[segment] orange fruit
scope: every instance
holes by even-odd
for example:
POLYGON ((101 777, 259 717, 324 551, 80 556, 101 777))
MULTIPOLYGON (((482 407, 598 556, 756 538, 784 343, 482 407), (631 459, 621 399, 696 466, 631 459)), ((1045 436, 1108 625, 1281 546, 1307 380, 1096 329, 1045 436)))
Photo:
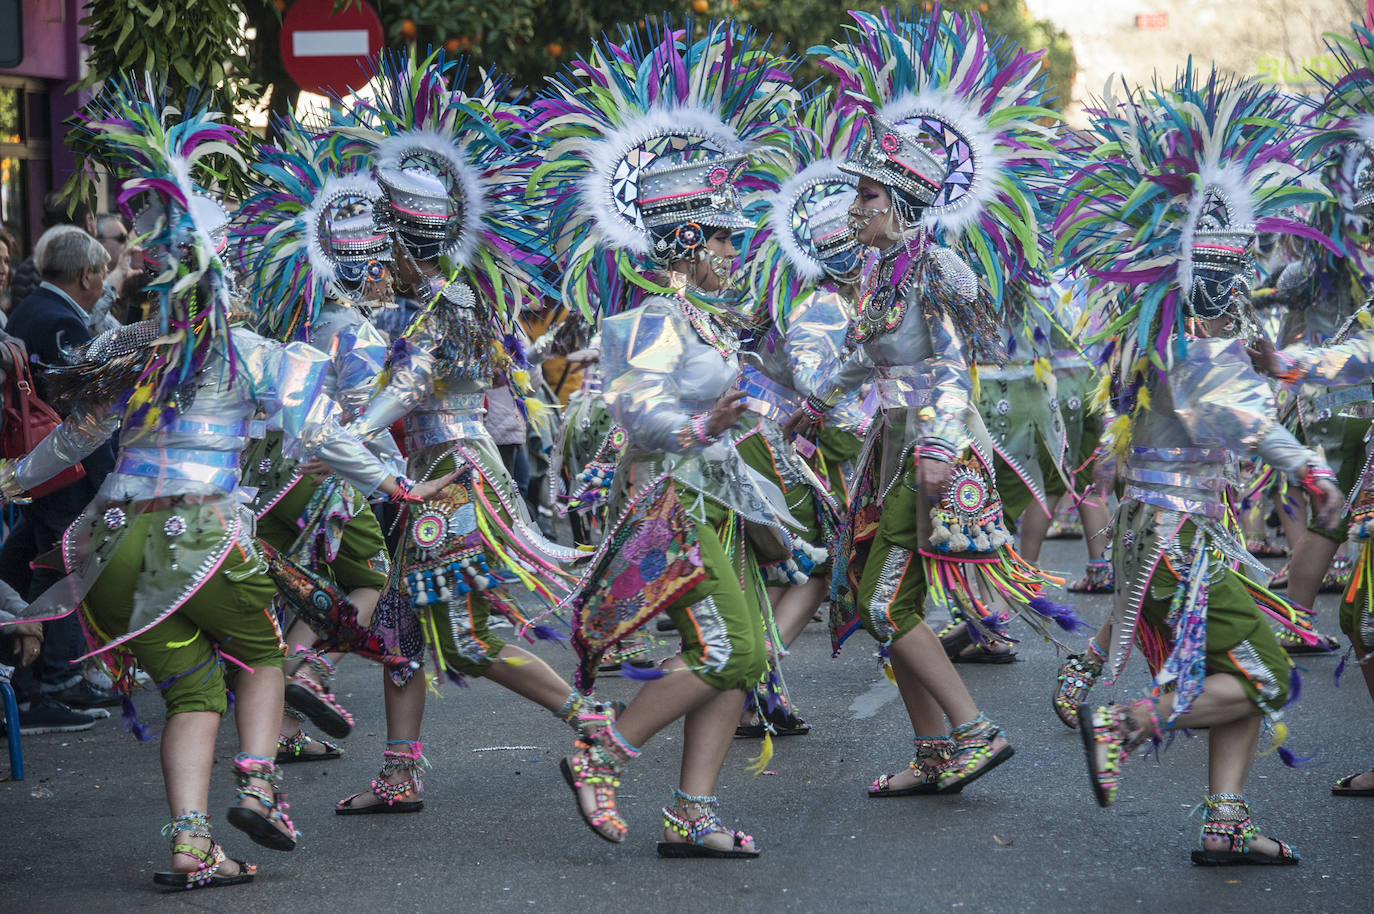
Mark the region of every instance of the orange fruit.
POLYGON ((449 38, 444 45, 446 51, 451 54, 455 54, 459 52, 461 44, 458 38, 449 38))
POLYGON ((692 0, 691 6, 694 12, 698 14, 704 14, 708 12, 709 8, 709 0, 692 0))
POLYGON ((561 43, 554 41, 548 43, 546 46, 546 51, 551 57, 556 58, 561 57, 563 51, 563 47, 561 43))
POLYGON ((400 24, 400 32, 403 38, 408 41, 415 40, 417 33, 417 27, 414 21, 410 19, 403 19, 400 24))

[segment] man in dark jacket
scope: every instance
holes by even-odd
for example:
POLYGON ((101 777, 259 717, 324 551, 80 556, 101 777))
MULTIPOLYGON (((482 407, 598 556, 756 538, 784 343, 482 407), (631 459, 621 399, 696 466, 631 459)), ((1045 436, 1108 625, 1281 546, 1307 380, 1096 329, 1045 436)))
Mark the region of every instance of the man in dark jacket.
MULTIPOLYGON (((38 241, 34 254, 42 285, 12 310, 6 330, 24 343, 32 359, 41 365, 65 364, 64 352, 91 341, 86 318, 104 292, 108 255, 99 242, 79 226, 64 225, 49 229, 38 241)), ((63 703, 89 708, 117 703, 117 697, 84 679, 80 665, 72 663, 86 651, 79 623, 74 615, 46 624, 41 657, 30 669, 36 682, 17 674, 14 684, 28 708, 21 707, 20 720, 22 732, 64 731, 89 727, 94 718, 70 711, 63 703)), ((31 560, 55 548, 62 534, 93 498, 105 476, 113 469, 114 449, 107 443, 83 461, 87 477, 21 507, 23 519, 0 549, 0 576, 31 602, 59 579, 58 571, 46 568, 27 569, 31 560)), ((46 396, 41 370, 35 372, 39 396, 46 396)))

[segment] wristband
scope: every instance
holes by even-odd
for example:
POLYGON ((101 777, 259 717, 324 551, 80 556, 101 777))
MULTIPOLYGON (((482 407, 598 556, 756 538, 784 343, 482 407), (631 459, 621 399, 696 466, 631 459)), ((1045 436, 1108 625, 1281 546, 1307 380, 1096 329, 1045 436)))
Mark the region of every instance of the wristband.
POLYGON ((681 452, 688 452, 700 446, 708 446, 716 440, 710 436, 707 430, 710 412, 703 412, 691 416, 686 425, 678 429, 676 434, 678 446, 681 452))
POLYGON ((395 476, 396 488, 389 497, 389 500, 394 503, 421 503, 423 500, 413 495, 412 490, 414 485, 413 481, 404 476, 395 476))
POLYGON ((811 418, 815 422, 822 422, 827 411, 824 401, 814 394, 810 395, 802 402, 801 407, 811 418))
POLYGON ((955 462, 956 456, 950 448, 937 444, 923 444, 918 448, 917 452, 919 459, 928 459, 950 464, 955 462))
POLYGON ((1317 482, 1323 479, 1335 482, 1337 476, 1329 468, 1322 466, 1309 465, 1299 481, 1303 488, 1311 494, 1320 497, 1323 493, 1317 482))

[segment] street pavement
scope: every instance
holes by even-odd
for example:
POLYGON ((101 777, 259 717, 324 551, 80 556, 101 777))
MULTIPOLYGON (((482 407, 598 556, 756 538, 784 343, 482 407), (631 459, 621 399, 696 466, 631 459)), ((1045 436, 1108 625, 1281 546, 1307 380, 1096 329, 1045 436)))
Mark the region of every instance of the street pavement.
MULTIPOLYGON (((977 701, 1009 734, 1017 756, 958 796, 868 800, 863 789, 878 773, 898 771, 910 756, 910 732, 896 692, 879 673, 873 643, 860 633, 832 660, 825 626, 813 623, 801 636, 785 669, 796 701, 816 730, 807 736, 779 739, 768 771, 757 777, 744 770, 759 742, 735 741, 719 788, 725 821, 755 834, 765 854, 753 861, 661 861, 654 851, 680 752, 680 725, 657 736, 626 775, 620 797, 631 832, 620 847, 601 842, 582 823, 557 767, 571 740, 564 724, 488 682, 444 689, 426 710, 426 810, 411 816, 335 817, 332 802, 365 787, 378 768, 384 731, 377 668, 356 659, 343 663, 335 686, 359 719, 342 760, 287 768, 292 815, 305 836, 291 855, 260 849, 221 819, 232 798, 233 725, 222 727, 213 790, 216 834, 232 855, 258 862, 261 874, 250 887, 166 893, 153 887, 151 873, 167 866, 167 846, 157 833, 166 820, 156 742, 138 743, 120 729, 118 715, 86 733, 26 738, 27 780, 0 782, 0 911, 147 911, 649 912, 1200 911, 1369 912, 1368 877, 1374 845, 1374 799, 1333 798, 1329 783, 1374 761, 1370 698, 1354 668, 1335 689, 1336 656, 1306 658, 1301 703, 1288 714, 1291 749, 1318 759, 1301 770, 1286 769, 1274 754, 1257 759, 1248 790, 1260 826, 1298 847, 1304 862, 1297 868, 1202 869, 1191 865, 1206 784, 1205 737, 1179 739, 1159 756, 1131 760, 1115 807, 1098 809, 1088 788, 1079 736, 1060 725, 1049 704, 1058 662, 1054 647, 1026 635, 1015 665, 960 667, 977 701)), ((1045 566, 1076 574, 1083 565, 1082 541, 1056 541, 1045 547, 1045 566)), ((1126 696, 1146 684, 1144 665, 1135 658, 1121 682, 1097 697, 1126 696)), ((574 667, 571 649, 544 643, 535 649, 563 673, 574 667)), ((1076 600, 1081 615, 1095 625, 1107 615, 1107 597, 1076 600)), ((137 703, 145 723, 161 725, 161 704, 153 693, 140 693, 137 703)), ((597 694, 628 700, 635 683, 608 676, 597 694)), ((1335 631, 1335 597, 1321 598, 1322 622, 1335 631)))

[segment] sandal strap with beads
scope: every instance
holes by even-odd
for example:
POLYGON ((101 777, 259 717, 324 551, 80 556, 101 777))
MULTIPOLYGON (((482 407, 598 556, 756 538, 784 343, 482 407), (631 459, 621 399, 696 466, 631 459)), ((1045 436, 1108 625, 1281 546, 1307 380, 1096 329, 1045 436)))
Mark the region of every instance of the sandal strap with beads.
POLYGON ((172 845, 172 853, 190 855, 199 861, 196 869, 186 874, 185 888, 190 889, 209 884, 227 858, 220 844, 212 842, 211 849, 207 851, 193 845, 177 843, 172 845))
POLYGON ((299 759, 305 756, 304 750, 309 744, 316 743, 325 748, 330 755, 343 753, 342 747, 327 738, 312 736, 302 728, 290 736, 284 736, 279 734, 277 746, 278 755, 286 754, 295 759, 299 759))
POLYGON ((1093 787, 1099 806, 1108 807, 1114 802, 1126 761, 1132 752, 1147 740, 1143 727, 1136 719, 1129 706, 1112 704, 1093 709, 1085 716, 1086 706, 1080 706, 1079 721, 1088 725, 1082 730, 1093 787), (1098 750, 1105 746, 1105 755, 1099 758, 1098 750))
POLYGON ((272 821, 280 821, 295 840, 301 836, 287 812, 290 807, 286 793, 279 790, 280 776, 275 761, 241 753, 235 756, 234 763, 237 786, 237 799, 251 798, 269 809, 266 818, 272 821), (270 785, 271 791, 252 782, 256 780, 265 780, 270 785))
MULTIPOLYGON (((953 753, 936 778, 941 790, 946 792, 981 775, 988 764, 994 760, 995 756, 991 749, 991 744, 1005 733, 1002 729, 981 713, 973 720, 954 728, 950 737, 953 744, 953 753)), ((1010 746, 1002 751, 1007 752, 1010 746)))
POLYGON ((431 766, 428 760, 423 754, 423 744, 419 741, 388 741, 384 754, 384 763, 377 776, 371 783, 372 793, 389 806, 403 801, 407 801, 424 791, 420 775, 429 770, 431 766), (406 779, 393 783, 387 779, 399 772, 406 772, 406 779))
MULTIPOLYGON (((1205 800, 1206 814, 1201 830, 1201 838, 1225 838, 1228 842, 1227 852, 1234 854, 1253 854, 1252 843, 1254 838, 1261 836, 1258 827, 1254 824, 1248 804, 1242 795, 1228 794, 1208 795, 1205 800)), ((1278 839, 1268 838, 1278 846, 1279 852, 1275 857, 1296 860, 1300 857, 1292 846, 1278 839)))
POLYGON ((1063 722, 1070 727, 1077 727, 1077 707, 1084 702, 1100 676, 1103 668, 1103 660, 1098 652, 1070 655, 1059 669, 1053 703, 1056 712, 1063 722))
POLYGON ((585 814, 588 823, 598 829, 607 825, 621 834, 628 832, 628 827, 619 814, 616 805, 616 791, 620 786, 619 774, 622 766, 616 763, 608 752, 598 752, 599 746, 592 744, 574 754, 569 764, 574 788, 578 790, 588 787, 592 788, 594 807, 593 812, 585 814))

